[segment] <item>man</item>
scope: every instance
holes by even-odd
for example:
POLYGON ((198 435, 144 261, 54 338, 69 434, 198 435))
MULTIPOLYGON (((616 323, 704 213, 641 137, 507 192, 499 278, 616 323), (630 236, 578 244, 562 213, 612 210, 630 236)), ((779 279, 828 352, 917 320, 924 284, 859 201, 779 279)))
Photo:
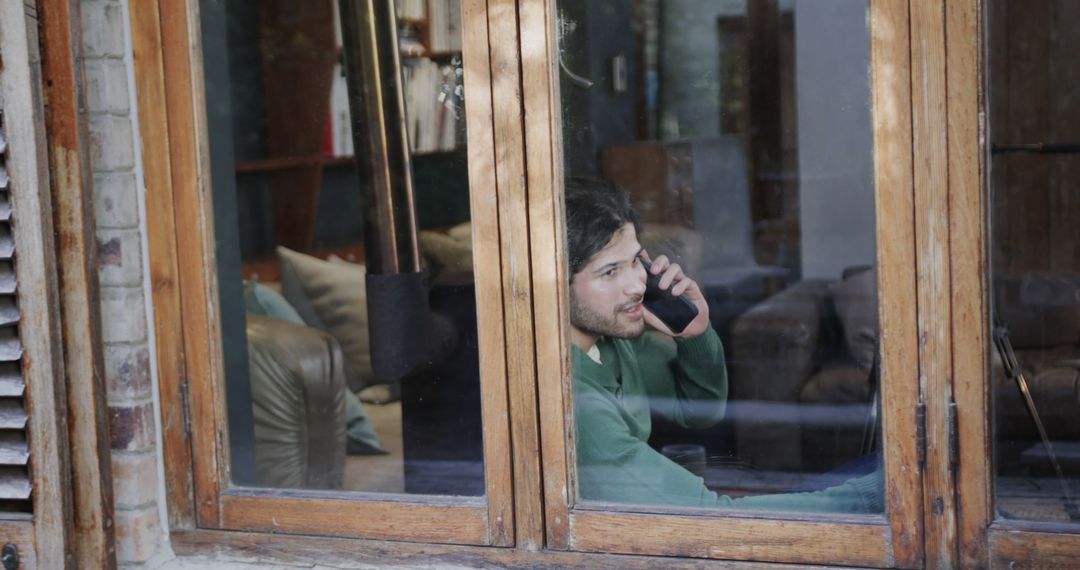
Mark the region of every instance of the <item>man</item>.
POLYGON ((565 187, 570 284, 571 331, 579 494, 583 499, 685 506, 721 506, 818 512, 883 512, 881 471, 822 491, 731 499, 708 490, 703 480, 651 448, 647 443, 651 429, 650 409, 686 428, 706 428, 723 417, 727 383, 723 347, 709 323, 709 308, 698 285, 664 255, 651 260, 651 273, 660 276, 659 287, 677 296, 684 295, 698 308, 698 316, 677 335, 642 305, 647 272, 637 256, 645 252, 638 241, 639 219, 626 194, 608 181, 571 178, 565 187), (644 332, 650 328, 674 340, 674 347, 644 332))

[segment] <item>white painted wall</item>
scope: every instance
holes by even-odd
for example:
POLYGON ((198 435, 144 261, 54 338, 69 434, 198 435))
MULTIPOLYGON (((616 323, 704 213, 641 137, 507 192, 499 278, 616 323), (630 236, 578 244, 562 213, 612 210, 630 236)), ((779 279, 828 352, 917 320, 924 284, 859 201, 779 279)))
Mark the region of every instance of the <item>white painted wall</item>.
POLYGON ((875 263, 874 181, 870 81, 870 48, 867 0, 817 0, 813 2, 795 2, 796 78, 797 97, 802 274, 804 278, 837 278, 846 266, 875 263))

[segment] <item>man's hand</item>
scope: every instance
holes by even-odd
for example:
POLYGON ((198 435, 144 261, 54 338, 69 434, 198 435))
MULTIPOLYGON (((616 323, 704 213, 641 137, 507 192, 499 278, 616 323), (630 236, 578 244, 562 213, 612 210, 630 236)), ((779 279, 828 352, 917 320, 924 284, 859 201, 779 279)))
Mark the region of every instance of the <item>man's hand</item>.
POLYGON ((655 329, 669 336, 680 338, 690 338, 704 333, 708 328, 710 323, 708 306, 698 284, 684 273, 680 265, 671 263, 665 254, 653 259, 643 250, 643 255, 651 262, 650 274, 661 276, 658 286, 662 290, 668 291, 675 296, 685 295, 698 309, 698 315, 681 333, 676 334, 647 308, 644 313, 646 324, 655 329))

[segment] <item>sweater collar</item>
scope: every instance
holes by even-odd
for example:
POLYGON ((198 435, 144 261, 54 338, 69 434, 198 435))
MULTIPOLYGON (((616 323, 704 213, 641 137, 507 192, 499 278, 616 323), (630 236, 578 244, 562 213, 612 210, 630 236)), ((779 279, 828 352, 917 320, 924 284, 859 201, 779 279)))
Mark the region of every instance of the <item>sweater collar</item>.
POLYGON ((600 350, 601 360, 606 364, 599 364, 589 357, 587 352, 572 344, 572 362, 575 378, 584 378, 603 387, 613 390, 619 386, 616 376, 615 371, 620 369, 620 362, 617 349, 612 340, 603 337, 597 341, 596 347, 600 350))

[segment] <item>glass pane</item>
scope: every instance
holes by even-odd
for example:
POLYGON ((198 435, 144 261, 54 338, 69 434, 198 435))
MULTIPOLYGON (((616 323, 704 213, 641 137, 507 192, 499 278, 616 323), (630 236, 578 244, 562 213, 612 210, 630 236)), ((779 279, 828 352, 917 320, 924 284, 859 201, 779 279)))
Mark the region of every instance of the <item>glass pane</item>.
POLYGON ((620 503, 792 511, 883 513, 880 443, 875 208, 867 1, 563 0, 558 4, 569 265, 578 498, 620 503), (659 280, 654 291, 638 251, 646 253, 659 280))
POLYGON ((1080 87, 1080 31, 1073 24, 1080 15, 1080 3, 1067 0, 1040 0, 1022 3, 994 0, 988 2, 988 64, 991 155, 990 160, 991 280, 995 346, 991 348, 996 505, 999 517, 1054 522, 1080 522, 1077 498, 1080 494, 1080 231, 1080 193, 1080 102, 1074 94, 1080 87))
POLYGON ((460 48, 460 13, 457 0, 396 2, 372 1, 205 0, 201 4, 220 301, 232 480, 234 485, 481 496, 484 492, 476 306, 471 257, 471 235, 460 48))

